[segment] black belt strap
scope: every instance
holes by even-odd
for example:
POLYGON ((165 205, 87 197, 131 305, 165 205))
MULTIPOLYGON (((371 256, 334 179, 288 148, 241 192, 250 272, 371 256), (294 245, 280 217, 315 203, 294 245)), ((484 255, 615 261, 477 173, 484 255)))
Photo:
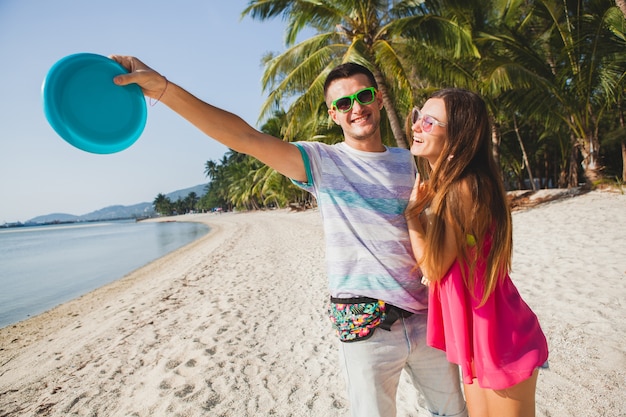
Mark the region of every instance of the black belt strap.
POLYGON ((386 314, 385 319, 378 325, 383 329, 389 331, 391 330, 391 327, 400 317, 405 318, 410 317, 413 313, 402 309, 398 307, 388 304, 386 304, 386 314))

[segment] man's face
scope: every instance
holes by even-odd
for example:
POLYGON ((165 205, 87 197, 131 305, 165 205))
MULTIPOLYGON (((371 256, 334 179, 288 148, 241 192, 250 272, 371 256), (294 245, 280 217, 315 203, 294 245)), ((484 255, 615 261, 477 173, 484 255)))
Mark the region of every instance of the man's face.
POLYGON ((328 112, 334 122, 341 126, 347 143, 353 145, 366 140, 374 141, 380 143, 380 111, 382 108, 382 99, 377 92, 373 102, 369 104, 361 104, 358 100, 353 99, 352 107, 348 110, 343 112, 332 106, 332 102, 339 98, 353 95, 359 91, 372 86, 366 76, 362 74, 358 74, 349 78, 338 79, 332 82, 327 91, 326 97, 329 108, 328 112))

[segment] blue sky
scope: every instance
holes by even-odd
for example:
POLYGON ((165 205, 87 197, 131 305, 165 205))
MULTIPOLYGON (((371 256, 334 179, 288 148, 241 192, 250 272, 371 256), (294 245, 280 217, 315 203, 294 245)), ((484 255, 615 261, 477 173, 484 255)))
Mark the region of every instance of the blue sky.
POLYGON ((88 52, 104 55, 119 54, 135 55, 170 79, 202 99, 239 115, 256 127, 260 108, 265 99, 261 86, 261 58, 266 52, 283 52, 285 23, 279 19, 262 23, 240 16, 248 0, 133 0, 0 0, 0 108, 0 224, 27 220, 40 215, 60 212, 81 215, 111 205, 128 205, 153 200, 156 195, 205 183, 204 168, 206 160, 219 160, 228 149, 201 133, 164 105, 149 106, 146 128, 134 146, 116 154, 96 155, 74 148, 58 136, 47 122, 42 108, 41 85, 48 71, 55 62, 71 53, 88 52))

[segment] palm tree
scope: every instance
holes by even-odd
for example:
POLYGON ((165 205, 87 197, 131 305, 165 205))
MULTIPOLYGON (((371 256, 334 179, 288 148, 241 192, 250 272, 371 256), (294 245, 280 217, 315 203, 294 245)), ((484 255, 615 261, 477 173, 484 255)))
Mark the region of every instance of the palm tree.
POLYGON ((230 163, 227 168, 228 176, 228 199, 235 207, 239 209, 255 210, 260 209, 262 197, 259 193, 259 186, 258 179, 253 173, 264 165, 256 159, 246 155, 241 154, 241 159, 235 162, 230 163))
MULTIPOLYGON (((337 64, 347 61, 359 62, 371 68, 377 78, 387 113, 381 126, 386 144, 394 137, 396 146, 407 147, 399 115, 405 113, 431 90, 447 86, 465 87, 481 94, 487 100, 494 122, 493 142, 496 155, 502 140, 516 142, 522 155, 525 149, 530 152, 520 166, 526 166, 532 181, 531 163, 544 173, 550 171, 549 164, 558 164, 561 178, 570 170, 569 183, 577 186, 576 174, 582 157, 588 182, 592 182, 602 169, 598 159, 601 141, 599 134, 604 119, 620 113, 616 97, 623 95, 625 58, 624 16, 610 0, 569 1, 565 0, 476 0, 372 1, 327 0, 309 1, 259 0, 251 2, 242 14, 262 20, 280 16, 287 22, 286 51, 276 56, 268 54, 265 59, 264 89, 270 92, 259 118, 266 117, 286 103, 291 103, 279 136, 287 140, 306 137, 331 143, 341 140, 341 133, 329 120, 322 92, 323 82, 328 71, 337 64), (313 29, 314 36, 296 44, 296 38, 304 28, 313 29)), ((258 171, 265 179, 272 176, 258 171)))
POLYGON ((215 179, 218 174, 218 172, 219 164, 212 160, 210 160, 205 163, 205 168, 204 173, 206 177, 210 180, 215 179))
MULTIPOLYGON (((413 27, 404 34, 412 39, 410 50, 413 56, 424 55, 427 59, 416 60, 414 72, 421 74, 421 87, 424 92, 438 88, 450 86, 465 88, 477 92, 485 99, 492 118, 492 132, 493 152, 495 160, 500 164, 501 125, 502 127, 511 115, 502 111, 501 97, 503 93, 523 85, 526 81, 516 62, 508 59, 506 52, 507 48, 492 41, 496 37, 508 35, 513 27, 523 20, 527 2, 523 0, 467 0, 463 2, 456 2, 431 0, 424 2, 419 12, 425 15, 420 24, 414 25, 412 20, 407 20, 413 27)), ((523 141, 519 140, 520 150, 525 154, 523 141)), ((530 170, 529 159, 525 157, 524 165, 530 170)))
MULTIPOLYGON (((599 127, 609 108, 614 105, 615 101, 624 85, 624 71, 626 67, 626 49, 624 19, 620 11, 608 0, 592 0, 584 2, 561 2, 545 0, 537 0, 533 12, 535 38, 543 40, 541 46, 522 58, 525 65, 534 70, 537 77, 536 86, 515 95, 516 102, 533 111, 536 117, 545 120, 554 119, 569 126, 573 156, 580 151, 587 184, 591 184, 601 178, 602 167, 599 159, 600 149, 599 127)), ((575 170, 571 167, 570 185, 577 185, 575 170)))
MULTIPOLYGON (((414 15, 420 4, 414 1, 336 0, 300 1, 268 0, 257 0, 251 2, 241 15, 263 20, 281 16, 287 23, 286 45, 289 49, 277 56, 268 56, 263 81, 265 90, 271 92, 261 112, 261 117, 268 115, 284 102, 294 99, 288 114, 289 123, 285 132, 286 137, 291 138, 301 131, 299 126, 306 120, 317 126, 323 126, 324 116, 327 124, 326 106, 323 101, 323 84, 326 76, 331 69, 342 62, 352 61, 367 66, 373 72, 382 96, 388 124, 398 147, 407 148, 403 119, 399 114, 406 114, 415 101, 412 87, 414 75, 411 62, 415 57, 405 54, 406 43, 402 33, 412 26, 426 20, 424 14, 414 15), (296 45, 297 36, 305 27, 316 31, 314 35, 296 45)), ((466 44, 456 42, 463 48, 466 44)))
POLYGON ((206 210, 218 206, 227 209, 229 198, 229 194, 228 190, 230 183, 230 179, 227 171, 229 166, 234 163, 239 157, 240 159, 243 155, 230 150, 223 155, 222 159, 218 162, 210 160, 205 163, 205 169, 204 174, 208 177, 210 181, 207 187, 207 193, 203 199, 203 206, 206 210))
MULTIPOLYGON (((453 7, 433 8, 444 18, 455 20, 470 33, 479 53, 480 60, 468 56, 456 65, 447 65, 448 71, 430 72, 431 82, 458 85, 479 92, 486 100, 491 110, 496 128, 506 126, 513 132, 518 130, 515 119, 525 120, 529 126, 534 123, 545 131, 560 132, 564 122, 569 128, 570 145, 563 149, 571 153, 569 185, 578 185, 576 175, 578 162, 575 156, 578 152, 582 155, 587 183, 597 180, 602 169, 598 159, 600 144, 598 133, 600 124, 623 87, 626 64, 626 48, 623 16, 609 0, 593 0, 582 2, 539 0, 533 2, 519 1, 468 1, 453 7)), ((498 149, 500 135, 494 130, 494 150, 498 149)), ((561 143, 560 134, 546 135, 541 137, 550 137, 561 143)), ((566 171, 568 163, 567 158, 561 169, 566 171)), ((524 162, 529 168, 529 158, 524 162)), ((520 140, 520 148, 525 144, 520 140)))
POLYGON ((184 199, 185 212, 188 213, 196 210, 196 204, 198 203, 199 199, 199 198, 195 192, 190 192, 184 199))
MULTIPOLYGON (((262 203, 265 207, 273 205, 277 207, 281 207, 293 203, 310 202, 310 198, 311 194, 294 185, 290 180, 270 167, 262 164, 254 173, 254 178, 256 185, 256 193, 261 197, 262 203)), ((283 137, 284 133, 284 127, 287 123, 287 117, 285 111, 276 111, 261 127, 261 131, 267 134, 277 137, 283 137)))
POLYGON ((172 203, 170 199, 166 195, 159 193, 154 200, 153 204, 155 211, 161 215, 167 216, 172 214, 172 203))

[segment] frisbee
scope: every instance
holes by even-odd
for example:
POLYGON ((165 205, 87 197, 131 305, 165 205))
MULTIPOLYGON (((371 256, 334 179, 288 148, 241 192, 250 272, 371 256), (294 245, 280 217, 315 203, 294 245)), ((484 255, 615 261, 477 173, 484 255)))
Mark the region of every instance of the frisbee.
POLYGON ((126 69, 115 61, 105 56, 89 53, 79 53, 64 57, 54 64, 47 74, 42 86, 42 92, 44 112, 49 124, 61 138, 78 149, 97 154, 108 154, 121 151, 129 147, 139 138, 145 127, 147 115, 146 102, 140 87, 135 84, 120 86, 113 83, 113 78, 120 74, 127 73, 126 69))

